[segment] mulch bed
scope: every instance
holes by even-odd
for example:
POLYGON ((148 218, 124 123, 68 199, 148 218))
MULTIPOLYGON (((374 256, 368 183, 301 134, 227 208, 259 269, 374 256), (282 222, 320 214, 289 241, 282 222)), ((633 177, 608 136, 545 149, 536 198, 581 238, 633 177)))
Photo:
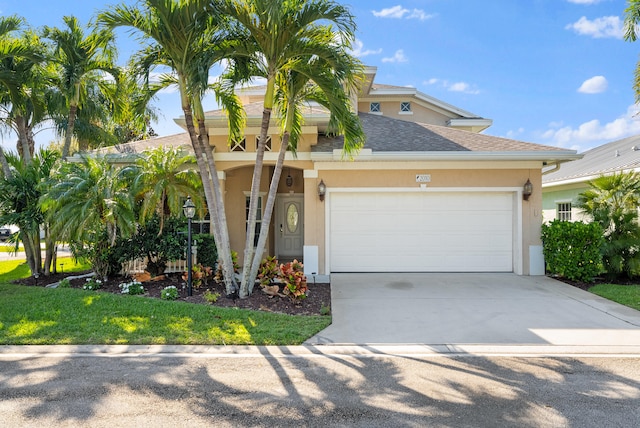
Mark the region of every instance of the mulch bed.
POLYGON ((609 279, 600 277, 594 278, 594 282, 589 282, 575 281, 565 278, 560 277, 550 276, 552 278, 563 282, 586 291, 587 291, 592 287, 599 284, 606 284, 629 285, 638 285, 640 281, 637 279, 609 279))
MULTIPOLYGON (((252 293, 247 299, 226 298, 224 285, 212 281, 192 290, 192 296, 188 296, 186 281, 182 280, 180 273, 168 275, 143 283, 146 297, 160 299, 161 290, 168 286, 174 285, 178 290, 179 295, 177 300, 195 304, 204 304, 219 307, 232 307, 245 309, 266 311, 296 315, 326 315, 331 303, 331 291, 330 284, 308 282, 309 289, 307 298, 299 301, 294 301, 288 297, 272 297, 264 293, 257 284, 252 293), (221 295, 215 303, 208 303, 203 296, 206 290, 221 295)), ((59 281, 67 277, 91 273, 89 272, 60 273, 36 279, 32 277, 16 281, 14 283, 30 286, 45 286, 59 281)), ((121 294, 120 284, 131 281, 129 277, 114 277, 103 283, 101 288, 95 292, 108 292, 116 294, 121 294)), ((85 278, 70 279, 71 287, 81 289, 86 282, 85 278)))

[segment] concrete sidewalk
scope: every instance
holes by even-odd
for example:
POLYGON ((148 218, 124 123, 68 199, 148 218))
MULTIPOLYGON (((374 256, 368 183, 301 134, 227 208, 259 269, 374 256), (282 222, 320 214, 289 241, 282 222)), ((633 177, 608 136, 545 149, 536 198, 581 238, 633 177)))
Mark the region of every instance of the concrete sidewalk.
POLYGON ((558 281, 545 277, 518 276, 513 274, 428 274, 415 273, 395 274, 358 274, 332 274, 332 325, 307 341, 308 345, 328 345, 417 344, 435 346, 441 345, 451 349, 462 349, 471 345, 476 348, 501 346, 570 347, 574 350, 586 349, 616 352, 622 349, 640 347, 640 312, 612 302, 558 281))

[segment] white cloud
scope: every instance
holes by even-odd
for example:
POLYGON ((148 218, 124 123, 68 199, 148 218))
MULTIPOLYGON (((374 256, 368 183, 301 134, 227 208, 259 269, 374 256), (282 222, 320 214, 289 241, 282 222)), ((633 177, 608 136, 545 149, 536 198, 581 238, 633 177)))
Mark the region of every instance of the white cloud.
POLYGON ((575 128, 570 126, 549 129, 542 134, 542 137, 550 143, 562 147, 570 147, 579 151, 583 151, 598 145, 617 140, 640 133, 640 118, 638 114, 640 111, 638 106, 634 104, 628 107, 627 111, 619 117, 608 123, 602 124, 599 120, 595 119, 584 123, 575 128))
POLYGON ((447 80, 440 79, 434 78, 431 78, 423 83, 427 85, 439 85, 449 91, 454 92, 459 92, 469 94, 479 94, 480 92, 475 86, 470 84, 466 82, 454 82, 452 83, 447 80))
POLYGON ((595 94, 605 92, 608 86, 608 80, 603 76, 595 76, 591 78, 584 81, 578 90, 578 92, 588 94, 595 94))
POLYGON ((401 49, 396 51, 393 57, 387 57, 382 59, 382 62, 387 63, 393 63, 397 62, 399 63, 403 62, 407 62, 408 60, 404 54, 403 50, 401 49))
POLYGON ((583 35, 590 36, 594 38, 605 38, 609 37, 623 39, 623 25, 621 19, 617 16, 606 16, 590 20, 583 16, 576 22, 572 24, 568 24, 564 29, 573 30, 578 34, 583 35))
POLYGON ((373 15, 377 17, 383 18, 404 19, 402 18, 410 19, 428 20, 436 15, 426 13, 422 10, 418 9, 409 10, 399 5, 392 7, 383 9, 379 11, 372 11, 373 15))
POLYGON ((364 57, 370 55, 376 55, 381 53, 382 49, 381 48, 376 50, 366 49, 365 51, 363 42, 357 39, 354 42, 351 54, 357 57, 364 57))

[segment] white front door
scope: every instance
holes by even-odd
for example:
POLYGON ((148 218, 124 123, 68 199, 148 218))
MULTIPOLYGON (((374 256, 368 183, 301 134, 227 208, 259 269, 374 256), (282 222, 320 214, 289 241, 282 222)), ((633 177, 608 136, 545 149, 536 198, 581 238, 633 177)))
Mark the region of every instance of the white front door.
POLYGON ((277 200, 275 229, 276 237, 275 241, 276 247, 276 256, 280 259, 291 259, 296 258, 301 261, 303 253, 304 232, 303 223, 303 205, 304 200, 303 195, 279 195, 277 200))

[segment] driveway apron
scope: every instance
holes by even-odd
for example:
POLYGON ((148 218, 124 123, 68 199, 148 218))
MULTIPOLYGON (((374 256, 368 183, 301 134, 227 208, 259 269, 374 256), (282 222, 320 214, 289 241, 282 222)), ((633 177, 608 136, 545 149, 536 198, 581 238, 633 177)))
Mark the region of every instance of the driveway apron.
POLYGON ((608 346, 640 346, 640 312, 612 302, 566 284, 543 276, 521 276, 505 273, 490 274, 463 273, 351 273, 347 274, 331 274, 333 324, 306 342, 310 345, 331 344, 411 344, 446 345, 453 344, 608 346))

